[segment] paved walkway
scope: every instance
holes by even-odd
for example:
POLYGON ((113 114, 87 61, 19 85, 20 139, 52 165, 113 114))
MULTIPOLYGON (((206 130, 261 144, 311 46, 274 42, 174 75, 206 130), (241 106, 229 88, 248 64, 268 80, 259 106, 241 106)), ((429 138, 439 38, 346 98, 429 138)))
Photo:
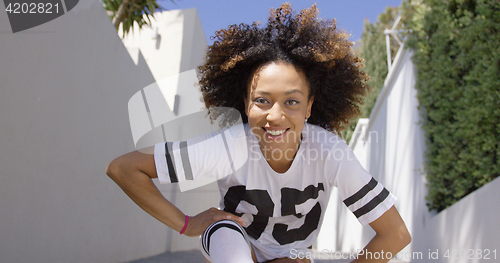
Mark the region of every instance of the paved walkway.
MULTIPOLYGON (((129 263, 206 263, 200 251, 194 250, 196 251, 176 252, 167 252, 154 256, 146 258, 128 262, 129 263)), ((315 263, 347 263, 351 260, 341 260, 322 259, 320 260, 315 260, 315 263)), ((401 263, 404 261, 395 260, 391 260, 390 263, 401 263)), ((320 258, 327 258, 327 256, 323 256, 320 258)))

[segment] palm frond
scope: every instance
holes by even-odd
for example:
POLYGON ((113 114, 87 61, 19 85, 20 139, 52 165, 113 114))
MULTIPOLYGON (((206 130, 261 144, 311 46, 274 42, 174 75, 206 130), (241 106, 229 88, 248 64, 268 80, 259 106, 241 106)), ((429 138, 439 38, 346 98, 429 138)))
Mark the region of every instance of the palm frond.
MULTIPOLYGON (((140 30, 143 26, 152 26, 151 18, 154 18, 154 12, 166 10, 155 0, 101 0, 104 8, 106 9, 117 31, 122 24, 122 29, 123 37, 129 33, 131 28, 133 30, 134 23, 137 24, 140 30)), ((175 0, 171 0, 173 4, 175 0)))

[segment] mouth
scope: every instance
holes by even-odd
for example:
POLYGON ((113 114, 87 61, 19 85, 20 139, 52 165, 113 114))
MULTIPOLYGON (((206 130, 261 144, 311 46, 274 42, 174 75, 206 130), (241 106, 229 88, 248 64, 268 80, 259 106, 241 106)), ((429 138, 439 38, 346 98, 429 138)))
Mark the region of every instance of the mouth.
POLYGON ((272 129, 263 127, 263 129, 270 138, 276 138, 281 136, 286 133, 289 129, 289 128, 272 129))

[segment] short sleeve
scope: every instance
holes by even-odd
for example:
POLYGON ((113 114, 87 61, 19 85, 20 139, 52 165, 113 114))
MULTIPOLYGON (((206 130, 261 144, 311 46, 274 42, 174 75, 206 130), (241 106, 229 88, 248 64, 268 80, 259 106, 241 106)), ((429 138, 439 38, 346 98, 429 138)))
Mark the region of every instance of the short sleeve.
POLYGON ((337 152, 329 157, 333 159, 334 163, 331 168, 335 173, 333 184, 338 188, 341 198, 347 207, 356 217, 362 225, 366 225, 372 222, 378 218, 395 204, 397 198, 391 193, 380 183, 375 180, 361 165, 352 151, 344 141, 337 143, 333 152, 337 152), (339 154, 341 152, 344 154, 339 154))
POLYGON ((154 156, 157 173, 160 183, 176 183, 191 180, 206 179, 210 178, 215 179, 220 179, 232 173, 246 162, 248 158, 247 144, 244 129, 242 125, 239 125, 224 129, 208 134, 199 136, 186 141, 164 142, 156 144, 154 148, 154 156))

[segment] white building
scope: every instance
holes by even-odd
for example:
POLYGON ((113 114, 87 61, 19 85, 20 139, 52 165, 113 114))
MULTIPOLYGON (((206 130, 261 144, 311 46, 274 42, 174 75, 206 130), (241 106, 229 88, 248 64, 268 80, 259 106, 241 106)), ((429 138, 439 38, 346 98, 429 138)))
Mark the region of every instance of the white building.
MULTIPOLYGON (((134 61, 138 61, 139 56, 143 56, 154 77, 156 82, 135 93, 128 102, 128 107, 133 139, 137 149, 152 145, 159 142, 185 140, 220 128, 209 123, 205 113, 201 111, 204 107, 200 90, 197 84, 197 67, 203 62, 208 46, 196 8, 186 10, 173 10, 156 13, 151 27, 145 27, 139 31, 137 25, 123 40, 124 45, 134 61), (169 125, 175 120, 183 120, 183 125, 169 125)), ((200 188, 196 187, 200 182, 184 182, 179 184, 165 185, 156 184, 167 199, 188 215, 194 215, 211 207, 217 207, 220 199, 220 194, 215 183, 200 188), (179 186, 184 192, 179 192, 179 186)), ((167 251, 176 251, 198 249, 199 245, 199 238, 190 238, 178 235, 174 230, 167 228, 167 251)))

